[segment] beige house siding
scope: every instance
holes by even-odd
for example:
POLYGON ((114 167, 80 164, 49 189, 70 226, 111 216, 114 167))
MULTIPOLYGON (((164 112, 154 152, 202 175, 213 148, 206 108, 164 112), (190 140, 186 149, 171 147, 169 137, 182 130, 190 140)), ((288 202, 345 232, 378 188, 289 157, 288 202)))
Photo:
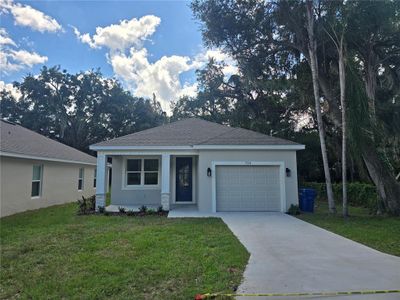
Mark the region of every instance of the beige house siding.
POLYGON ((83 195, 90 196, 95 194, 95 189, 93 185, 95 166, 71 163, 66 163, 6 157, 0 156, 0 216, 2 217, 29 210, 75 201, 83 195), (41 196, 32 198, 31 196, 33 165, 42 165, 43 167, 41 196), (84 168, 84 186, 82 191, 78 191, 78 184, 79 168, 84 168))

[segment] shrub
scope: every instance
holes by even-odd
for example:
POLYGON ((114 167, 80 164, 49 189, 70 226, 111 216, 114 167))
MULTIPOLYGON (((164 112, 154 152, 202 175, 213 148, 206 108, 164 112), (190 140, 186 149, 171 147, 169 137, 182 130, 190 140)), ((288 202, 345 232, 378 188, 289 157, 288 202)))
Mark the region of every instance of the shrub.
POLYGON ((159 213, 163 213, 164 211, 163 207, 161 206, 160 205, 157 209, 158 214, 159 213))
POLYGON ((298 215, 300 214, 300 210, 298 205, 291 204, 290 208, 289 208, 287 213, 290 215, 298 215))
MULTIPOLYGON (((360 206, 368 208, 372 210, 372 211, 376 211, 378 204, 378 197, 375 186, 371 184, 358 182, 353 182, 347 184, 348 201, 349 205, 354 206, 360 206)), ((325 183, 308 182, 303 184, 303 187, 312 188, 317 191, 317 200, 326 200, 326 187, 325 183)), ((342 183, 333 183, 332 187, 335 199, 337 201, 342 202, 342 183)))
POLYGON ((118 208, 120 213, 124 214, 126 211, 124 207, 120 207, 120 205, 118 208))
POLYGON ((157 213, 158 212, 154 209, 149 208, 148 210, 147 208, 147 214, 152 215, 157 213))
POLYGON ((147 211, 147 206, 143 205, 139 208, 139 212, 142 213, 146 213, 147 211))
POLYGON ((99 206, 98 208, 98 212, 101 213, 101 214, 106 212, 105 209, 105 207, 103 206, 99 206))
POLYGON ((136 213, 132 210, 129 210, 126 212, 127 216, 134 216, 135 214, 136 213))
POLYGON ((96 200, 95 199, 95 195, 88 197, 86 197, 82 196, 82 200, 78 199, 78 214, 84 215, 87 214, 93 213, 95 210, 95 204, 96 200))

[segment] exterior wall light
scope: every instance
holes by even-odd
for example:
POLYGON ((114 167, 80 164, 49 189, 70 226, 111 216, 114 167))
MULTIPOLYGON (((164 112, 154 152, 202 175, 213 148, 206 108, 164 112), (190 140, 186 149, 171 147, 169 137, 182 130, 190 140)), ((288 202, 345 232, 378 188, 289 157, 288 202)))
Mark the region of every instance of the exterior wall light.
POLYGON ((207 168, 207 176, 210 177, 211 177, 212 173, 211 168, 207 168))
POLYGON ((287 177, 291 177, 291 170, 288 168, 286 168, 286 175, 287 177))

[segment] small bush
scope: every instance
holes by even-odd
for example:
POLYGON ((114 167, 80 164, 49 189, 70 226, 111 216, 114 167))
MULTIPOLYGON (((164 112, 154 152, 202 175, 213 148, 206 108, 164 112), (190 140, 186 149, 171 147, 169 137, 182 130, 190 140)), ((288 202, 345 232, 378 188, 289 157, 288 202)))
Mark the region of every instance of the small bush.
POLYGON ((148 215, 152 215, 157 214, 157 211, 154 209, 149 208, 148 210, 147 208, 147 213, 148 215))
POLYGON ((142 205, 139 209, 139 212, 142 213, 146 213, 148 209, 146 205, 142 205))
POLYGON ((135 214, 136 213, 132 210, 129 210, 126 212, 127 216, 134 216, 135 214))
POLYGON ((157 209, 158 214, 159 213, 163 213, 164 211, 163 207, 161 206, 160 205, 157 209))
POLYGON ((118 208, 120 213, 124 214, 126 211, 124 207, 120 207, 120 205, 118 208))
POLYGON ((290 215, 299 215, 301 213, 298 205, 296 205, 292 204, 288 210, 287 213, 290 215))
POLYGON ((94 194, 93 196, 87 197, 82 196, 82 200, 78 199, 78 214, 83 215, 93 213, 95 210, 95 205, 96 201, 95 196, 94 194))
POLYGON ((105 207, 103 206, 99 206, 98 208, 98 212, 102 214, 105 213, 105 207))

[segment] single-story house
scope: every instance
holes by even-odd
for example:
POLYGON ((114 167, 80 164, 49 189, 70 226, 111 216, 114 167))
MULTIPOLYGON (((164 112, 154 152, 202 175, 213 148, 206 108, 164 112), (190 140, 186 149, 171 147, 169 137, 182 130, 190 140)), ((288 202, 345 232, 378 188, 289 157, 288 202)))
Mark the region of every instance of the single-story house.
POLYGON ((111 203, 115 206, 137 207, 144 205, 151 207, 163 206, 166 211, 189 205, 199 212, 211 213, 219 211, 287 211, 291 204, 298 204, 298 193, 296 151, 304 149, 304 145, 240 128, 235 128, 195 118, 190 118, 124 136, 92 145, 90 149, 97 151, 97 169, 96 206, 105 206, 106 183, 106 164, 108 157, 112 158, 113 175, 111 185, 111 203))
POLYGON ((1 217, 24 211, 75 201, 82 196, 91 196, 95 194, 96 178, 96 158, 70 147, 13 123, 1 120, 0 125, 1 129, 0 144, 0 203, 1 201, 0 212, 1 217))

